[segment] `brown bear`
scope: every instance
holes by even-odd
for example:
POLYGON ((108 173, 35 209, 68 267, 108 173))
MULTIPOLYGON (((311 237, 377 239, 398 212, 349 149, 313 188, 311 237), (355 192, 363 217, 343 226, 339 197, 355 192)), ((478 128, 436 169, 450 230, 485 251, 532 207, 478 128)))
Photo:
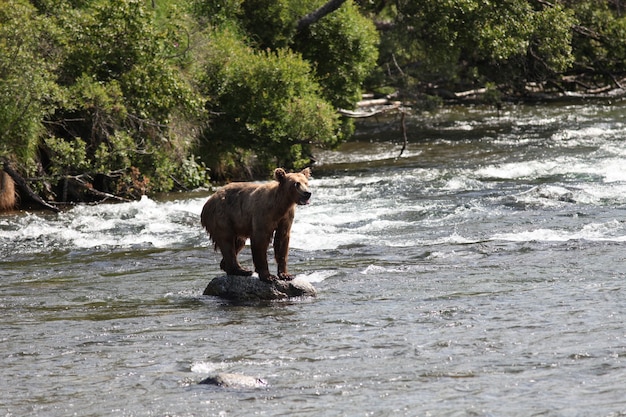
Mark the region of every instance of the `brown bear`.
POLYGON ((0 170, 0 212, 8 211, 15 208, 17 202, 16 197, 15 183, 11 176, 2 170, 0 170))
POLYGON ((245 245, 246 239, 250 238, 251 250, 255 269, 262 281, 269 282, 279 279, 290 280, 294 277, 287 272, 287 261, 291 227, 294 219, 296 205, 308 204, 311 194, 308 185, 311 170, 307 168, 298 173, 287 173, 283 168, 277 168, 274 172, 275 181, 263 184, 235 182, 225 186, 212 195, 204 205, 201 215, 201 222, 213 242, 215 251, 219 248, 223 258, 219 266, 229 275, 239 275, 250 276, 252 272, 243 268, 237 260, 237 255, 245 245), (270 275, 267 258, 267 252, 272 236, 276 262, 278 266, 278 276, 270 275))

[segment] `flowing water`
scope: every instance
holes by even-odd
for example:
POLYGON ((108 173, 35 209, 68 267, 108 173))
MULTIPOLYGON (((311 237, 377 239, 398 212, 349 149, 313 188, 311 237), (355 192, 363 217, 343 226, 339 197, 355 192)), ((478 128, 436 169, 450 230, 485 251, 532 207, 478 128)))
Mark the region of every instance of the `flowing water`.
MULTIPOLYGON (((626 415, 626 145, 625 104, 608 105, 512 107, 499 112, 475 108, 450 108, 433 115, 410 118, 408 148, 399 159, 399 133, 365 125, 357 141, 345 145, 339 152, 322 152, 312 180, 312 204, 298 208, 292 235, 289 269, 317 287, 318 298, 261 305, 238 305, 201 295, 210 279, 220 274, 219 261, 198 221, 207 192, 112 205, 78 206, 59 214, 24 212, 0 216, 0 415, 7 416, 320 416, 466 416, 613 416, 626 415), (197 384, 218 371, 261 377, 269 384, 261 389, 227 389, 197 384)), ((252 266, 248 248, 241 255, 243 265, 252 266)))

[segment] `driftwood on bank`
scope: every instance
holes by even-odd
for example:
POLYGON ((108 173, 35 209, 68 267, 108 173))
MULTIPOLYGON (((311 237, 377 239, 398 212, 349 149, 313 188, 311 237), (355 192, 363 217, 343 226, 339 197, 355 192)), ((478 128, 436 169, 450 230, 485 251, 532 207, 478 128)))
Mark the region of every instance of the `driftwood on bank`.
POLYGON ((63 201, 67 200, 67 189, 71 186, 79 189, 100 202, 105 202, 111 200, 117 202, 130 202, 131 200, 98 190, 89 182, 85 180, 83 174, 78 176, 68 176, 64 179, 63 188, 63 201))
POLYGON ((403 105, 399 102, 395 102, 391 103, 385 99, 380 99, 384 103, 378 104, 379 100, 370 100, 364 104, 358 103, 357 106, 357 110, 353 110, 339 109, 339 113, 343 116, 351 118, 366 118, 378 115, 384 113, 399 109, 403 105))
POLYGON ((369 94, 364 94, 362 100, 357 102, 354 110, 338 109, 339 114, 351 118, 366 118, 389 112, 396 110, 402 111, 403 102, 394 100, 396 93, 384 97, 374 98, 374 96, 369 94))
MULTIPOLYGON (((534 82, 527 83, 522 91, 517 91, 509 93, 499 93, 498 101, 509 102, 569 102, 597 100, 610 100, 626 98, 626 79, 619 79, 611 77, 612 82, 608 84, 593 85, 593 82, 585 82, 583 78, 574 76, 568 76, 557 80, 553 80, 540 83, 534 82)), ((433 94, 442 98, 444 102, 464 104, 482 103, 493 104, 493 97, 488 97, 494 90, 483 87, 461 91, 452 91, 432 86, 425 89, 429 94, 433 94)))
POLYGON ((402 156, 408 144, 407 132, 405 120, 406 114, 406 109, 401 101, 392 101, 393 95, 391 95, 381 98, 375 98, 364 96, 365 99, 356 103, 356 110, 351 110, 339 109, 338 111, 341 116, 352 118, 367 118, 386 113, 395 112, 400 113, 400 125, 403 137, 403 144, 398 157, 402 156))

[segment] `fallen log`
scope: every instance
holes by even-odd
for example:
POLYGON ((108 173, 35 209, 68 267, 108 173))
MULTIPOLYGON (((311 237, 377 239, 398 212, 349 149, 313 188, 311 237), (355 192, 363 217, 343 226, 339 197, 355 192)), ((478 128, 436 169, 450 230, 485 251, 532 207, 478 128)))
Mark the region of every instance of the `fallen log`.
POLYGON ((354 110, 339 109, 338 112, 343 116, 351 118, 366 118, 370 117, 397 109, 401 107, 401 102, 396 102, 391 104, 382 106, 376 107, 370 110, 354 110))
POLYGON ((109 200, 113 200, 117 202, 130 202, 131 200, 98 190, 89 182, 84 180, 82 175, 80 176, 70 176, 66 177, 66 184, 70 182, 74 184, 75 186, 84 190, 88 194, 99 200, 99 202, 103 202, 109 200))
POLYGON ((401 117, 400 124, 403 137, 403 144, 398 157, 401 157, 406 149, 408 144, 407 132, 405 120, 406 116, 406 109, 402 107, 402 102, 398 101, 390 101, 390 97, 395 97, 395 92, 394 94, 383 98, 370 98, 357 102, 357 110, 353 110, 337 109, 340 115, 351 118, 367 118, 391 111, 398 111, 401 117))
POLYGON ((371 98, 373 99, 362 100, 357 102, 356 104, 357 108, 360 107, 368 107, 380 105, 386 105, 390 104, 390 100, 387 98, 371 98))
POLYGON ((454 95, 458 98, 462 98, 470 96, 483 95, 488 91, 487 88, 477 88, 479 89, 466 90, 468 91, 455 92, 454 95))
POLYGON ((56 207, 45 201, 36 193, 32 190, 24 178, 17 172, 9 161, 5 159, 2 160, 4 172, 8 174, 13 180, 15 184, 26 196, 39 205, 43 208, 57 213, 61 211, 56 207))

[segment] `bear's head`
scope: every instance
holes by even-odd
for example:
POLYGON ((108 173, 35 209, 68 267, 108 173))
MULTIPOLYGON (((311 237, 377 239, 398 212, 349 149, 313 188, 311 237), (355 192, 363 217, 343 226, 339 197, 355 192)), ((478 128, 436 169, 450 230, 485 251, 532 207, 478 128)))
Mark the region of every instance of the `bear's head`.
POLYGON ((310 177, 310 169, 306 168, 298 173, 287 173, 283 168, 277 168, 274 172, 275 179, 279 182, 279 186, 287 195, 291 202, 300 205, 308 205, 311 194, 308 184, 308 180, 310 177))

